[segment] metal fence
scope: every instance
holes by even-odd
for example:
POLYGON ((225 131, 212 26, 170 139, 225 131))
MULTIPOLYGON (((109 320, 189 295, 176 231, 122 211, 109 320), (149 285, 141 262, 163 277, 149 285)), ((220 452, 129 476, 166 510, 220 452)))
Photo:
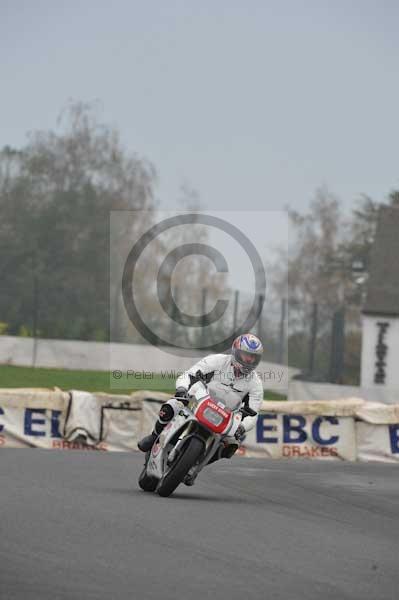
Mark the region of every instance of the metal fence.
POLYGON ((287 335, 288 355, 288 363, 301 369, 301 378, 311 381, 353 385, 359 384, 360 378, 361 346, 361 307, 357 305, 343 305, 334 307, 313 303, 309 305, 300 305, 294 303, 289 309, 289 327, 287 335), (300 316, 300 324, 297 323, 300 316))
MULTIPOLYGON (((244 333, 240 325, 251 303, 255 302, 261 310, 260 315, 252 329, 264 342, 266 360, 299 368, 303 379, 313 381, 350 384, 357 385, 360 379, 361 333, 361 309, 359 305, 334 306, 317 303, 305 304, 291 301, 284 298, 269 298, 265 301, 263 295, 251 300, 246 293, 240 290, 232 290, 230 296, 227 311, 221 320, 213 326, 206 326, 206 320, 196 334, 201 344, 206 340, 216 342, 220 337, 220 332, 234 331, 238 333, 244 333)), ((204 315, 213 307, 215 301, 210 290, 204 289, 197 294, 197 305, 198 313, 204 315)), ((173 343, 179 342, 177 330, 172 321, 169 325, 173 343)), ((180 301, 184 300, 180 294, 180 301)))

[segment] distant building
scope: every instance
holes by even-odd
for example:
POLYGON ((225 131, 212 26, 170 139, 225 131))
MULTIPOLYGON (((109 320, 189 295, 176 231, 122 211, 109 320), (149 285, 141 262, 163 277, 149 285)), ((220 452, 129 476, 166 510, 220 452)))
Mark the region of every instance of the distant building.
POLYGON ((379 220, 372 252, 369 279, 368 279, 366 300, 363 312, 363 330, 361 376, 361 386, 367 388, 384 386, 391 389, 399 389, 399 208, 385 206, 380 209, 379 220))

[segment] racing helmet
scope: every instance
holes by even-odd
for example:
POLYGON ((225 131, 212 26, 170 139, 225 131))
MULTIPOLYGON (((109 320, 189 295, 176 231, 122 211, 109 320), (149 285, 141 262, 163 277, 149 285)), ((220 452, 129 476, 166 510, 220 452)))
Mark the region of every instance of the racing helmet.
POLYGON ((232 364, 234 369, 242 375, 247 375, 253 371, 258 365, 261 359, 263 352, 263 346, 261 340, 256 336, 250 333, 249 333, 238 336, 234 341, 232 347, 232 364))

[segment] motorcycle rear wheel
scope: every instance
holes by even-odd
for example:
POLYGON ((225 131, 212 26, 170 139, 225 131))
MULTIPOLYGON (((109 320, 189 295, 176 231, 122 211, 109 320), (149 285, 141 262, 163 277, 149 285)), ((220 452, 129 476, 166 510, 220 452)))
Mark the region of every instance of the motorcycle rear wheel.
POLYGON ((182 453, 158 485, 157 491, 160 496, 167 497, 171 495, 182 481, 189 470, 197 461, 204 449, 204 445, 202 441, 194 437, 190 439, 190 440, 182 453))

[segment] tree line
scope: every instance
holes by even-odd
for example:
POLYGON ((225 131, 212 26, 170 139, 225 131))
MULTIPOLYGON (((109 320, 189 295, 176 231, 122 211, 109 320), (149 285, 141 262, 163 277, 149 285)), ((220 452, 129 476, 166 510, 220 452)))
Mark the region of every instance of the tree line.
MULTIPOLYGON (((150 224, 157 205, 156 195, 157 171, 151 162, 124 149, 117 131, 98 120, 93 106, 79 102, 71 102, 61 114, 56 131, 35 132, 29 136, 28 142, 21 150, 6 146, 0 152, 0 333, 66 339, 130 341, 143 341, 123 313, 120 279, 118 264, 111 264, 117 255, 125 253, 132 240, 150 224), (125 218, 115 222, 114 231, 110 231, 110 211, 130 211, 125 218), (110 240, 111 232, 113 245, 111 253, 110 240)), ((158 329, 169 329, 170 323, 163 325, 162 316, 154 300, 154 283, 157 271, 166 248, 158 244, 141 270, 142 283, 135 290, 158 329)), ((198 257, 194 264, 182 266, 178 274, 181 282, 185 282, 185 296, 181 300, 188 307, 195 305, 195 292, 198 287, 206 287, 216 295, 222 282, 216 283, 207 271, 205 261, 198 257)), ((183 208, 195 210, 198 206, 198 198, 192 190, 183 187, 181 201, 183 208)), ((171 243, 187 241, 188 231, 174 231, 170 238, 171 243)), ((206 241, 206 232, 198 225, 194 225, 197 241, 206 241)))
POLYGON ((273 288, 277 297, 282 297, 284 285, 288 291, 289 326, 287 336, 287 359, 290 365, 300 367, 306 376, 321 381, 329 380, 334 342, 334 326, 340 318, 345 320, 342 324, 343 332, 342 348, 334 351, 344 354, 342 373, 336 380, 340 383, 357 384, 359 380, 361 351, 361 310, 365 299, 371 254, 381 205, 386 204, 399 208, 399 190, 392 190, 382 203, 365 195, 359 196, 349 214, 345 212, 339 199, 325 187, 317 190, 308 210, 302 213, 288 208, 290 227, 290 244, 288 252, 280 250, 280 260, 271 266, 273 288), (314 356, 310 356, 313 335, 314 356))

